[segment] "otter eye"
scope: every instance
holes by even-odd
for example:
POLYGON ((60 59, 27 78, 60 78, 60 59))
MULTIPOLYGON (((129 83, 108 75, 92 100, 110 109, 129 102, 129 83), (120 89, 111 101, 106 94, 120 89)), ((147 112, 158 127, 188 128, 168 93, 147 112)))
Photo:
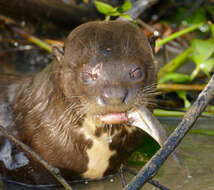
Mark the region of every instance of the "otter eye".
POLYGON ((87 84, 91 84, 91 83, 96 81, 98 78, 100 74, 100 70, 102 65, 101 64, 97 64, 95 67, 83 70, 81 73, 81 77, 80 75, 82 82, 83 82, 87 84))
POLYGON ((97 79, 97 75, 96 74, 92 74, 88 72, 81 72, 80 77, 82 82, 88 84, 89 84, 96 80, 97 79))
POLYGON ((143 73, 142 69, 138 67, 139 68, 136 68, 132 70, 131 70, 129 74, 131 79, 139 79, 143 77, 143 73))
POLYGON ((91 73, 91 77, 94 81, 98 78, 98 74, 97 73, 93 73, 92 75, 91 73))

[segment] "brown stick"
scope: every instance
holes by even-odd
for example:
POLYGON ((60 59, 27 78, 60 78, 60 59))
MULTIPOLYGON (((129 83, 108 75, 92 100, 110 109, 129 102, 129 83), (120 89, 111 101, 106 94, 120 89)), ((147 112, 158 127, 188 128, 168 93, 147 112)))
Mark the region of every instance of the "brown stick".
POLYGON ((205 85, 194 85, 188 84, 190 85, 184 84, 166 84, 162 83, 164 84, 158 84, 157 88, 160 90, 169 91, 181 90, 194 91, 202 91, 204 89, 205 85))
POLYGON ((141 188, 146 182, 155 176, 158 170, 171 153, 173 152, 180 143, 184 137, 188 132, 194 124, 201 113, 206 107, 211 99, 214 97, 214 74, 211 79, 205 88, 200 94, 195 102, 189 110, 187 111, 182 120, 178 126, 175 130, 170 136, 167 140, 164 145, 152 158, 140 171, 125 188, 125 190, 137 190, 141 188))
POLYGON ((64 26, 69 27, 76 25, 77 25, 82 22, 83 18, 92 15, 96 14, 93 8, 90 7, 90 8, 66 4, 62 2, 64 1, 58 0, 0 0, 0 13, 17 19, 22 20, 29 21, 35 24, 38 23, 50 22, 56 25, 64 26))
POLYGON ((14 137, 13 135, 9 134, 5 128, 0 125, 0 130, 4 136, 8 138, 11 141, 22 148, 24 151, 28 152, 31 156, 45 167, 59 182, 63 185, 66 190, 72 190, 72 188, 61 175, 59 170, 60 169, 56 168, 43 159, 40 155, 33 151, 30 147, 26 145, 22 142, 14 137))

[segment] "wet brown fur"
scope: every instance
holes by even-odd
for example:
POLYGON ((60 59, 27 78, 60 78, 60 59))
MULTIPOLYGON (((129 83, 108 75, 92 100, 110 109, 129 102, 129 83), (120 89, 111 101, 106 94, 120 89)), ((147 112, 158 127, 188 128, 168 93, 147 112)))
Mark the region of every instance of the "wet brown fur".
MULTIPOLYGON (((109 22, 91 22, 83 25, 74 30, 69 36, 65 46, 65 54, 60 62, 55 61, 42 71, 34 76, 24 77, 5 75, 0 75, 0 90, 5 93, 0 93, 0 99, 9 102, 14 111, 16 128, 19 132, 17 137, 30 146, 46 160, 63 171, 69 176, 69 172, 78 176, 84 174, 88 169, 89 158, 86 151, 94 146, 93 138, 102 139, 102 136, 109 132, 109 126, 95 118, 94 115, 115 112, 124 112, 134 109, 143 104, 150 106, 154 103, 155 87, 156 80, 152 52, 147 39, 141 30, 137 26, 124 22, 113 21, 109 22), (106 69, 111 69, 109 79, 113 77, 112 85, 119 88, 117 81, 120 76, 120 70, 125 70, 126 62, 138 61, 143 64, 145 72, 145 78, 133 93, 128 104, 116 106, 112 105, 107 105, 104 107, 97 105, 95 98, 103 93, 103 89, 107 83, 100 83, 99 87, 86 87, 79 81, 79 74, 84 66, 91 62, 94 56, 94 62, 110 62, 116 60, 115 66, 106 66, 106 69), (91 138, 86 137, 83 132, 86 129, 91 138)), ((131 126, 128 124, 113 125, 112 129, 110 133, 113 138, 112 143, 105 145, 109 147, 109 151, 117 151, 109 160, 109 165, 103 175, 115 172, 120 166, 121 162, 132 152, 138 141, 142 139, 143 133, 131 126)), ((126 88, 132 88, 124 82, 122 85, 126 88)))

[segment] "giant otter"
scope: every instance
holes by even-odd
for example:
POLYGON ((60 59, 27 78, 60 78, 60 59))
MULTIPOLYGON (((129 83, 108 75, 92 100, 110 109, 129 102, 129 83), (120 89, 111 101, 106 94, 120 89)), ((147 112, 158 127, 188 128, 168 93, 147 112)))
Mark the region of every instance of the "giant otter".
MULTIPOLYGON (((86 23, 80 26, 71 32, 65 44, 65 51, 60 46, 53 46, 53 52, 57 58, 43 70, 34 76, 14 76, 2 74, 0 78, 0 88, 5 89, 0 92, 0 97, 11 106, 14 116, 14 127, 17 132, 16 136, 38 153, 46 160, 53 165, 61 170, 63 175, 69 180, 78 177, 88 178, 90 179, 99 178, 117 171, 121 164, 133 151, 137 144, 144 137, 145 133, 135 127, 132 126, 126 114, 129 110, 134 110, 140 106, 145 104, 148 108, 152 104, 154 85, 156 81, 156 75, 153 57, 152 50, 148 41, 142 30, 133 24, 120 21, 98 21, 86 23)), ((30 178, 29 169, 26 165, 16 169, 16 171, 22 171, 22 168, 29 170, 27 175, 22 175, 26 178, 30 178)), ((38 181, 45 184, 44 176, 42 173, 35 176, 38 181)), ((41 167, 33 163, 29 168, 33 168, 32 173, 41 167)), ((2 172, 8 174, 7 168, 1 166, 2 172)))

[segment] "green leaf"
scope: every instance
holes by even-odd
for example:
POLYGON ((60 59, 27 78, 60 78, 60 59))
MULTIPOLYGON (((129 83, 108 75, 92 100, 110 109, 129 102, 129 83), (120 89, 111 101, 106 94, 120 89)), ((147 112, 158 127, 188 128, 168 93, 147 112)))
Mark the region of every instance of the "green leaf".
POLYGON ((187 99, 187 95, 186 91, 176 91, 176 92, 180 99, 181 98, 184 102, 184 106, 185 108, 189 108, 191 105, 190 101, 187 99))
POLYGON ((214 39, 214 24, 210 24, 211 34, 212 32, 212 36, 214 39))
POLYGON ((120 16, 121 14, 118 10, 117 12, 117 8, 115 8, 107 14, 109 14, 109 16, 120 16))
POLYGON ((120 15, 120 16, 127 20, 132 21, 133 20, 129 14, 124 14, 120 15))
POLYGON ((133 7, 132 6, 132 5, 130 1, 128 0, 126 0, 120 7, 119 6, 117 10, 121 13, 125 12, 133 7))
POLYGON ((191 45, 194 49, 195 50, 193 54, 190 57, 197 65, 209 58, 213 53, 214 51, 214 39, 204 40, 195 39, 191 41, 191 45))
POLYGON ((205 61, 200 64, 200 68, 204 73, 205 71, 205 75, 206 73, 209 78, 210 76, 210 74, 209 74, 213 68, 214 66, 214 58, 210 58, 212 59, 209 59, 205 61))
POLYGON ((203 40, 195 39, 191 41, 191 46, 194 50, 194 53, 188 57, 196 64, 196 68, 193 71, 190 77, 192 80, 195 79, 195 78, 201 70, 209 77, 210 75, 209 73, 212 69, 214 65, 213 60, 214 58, 211 58, 212 55, 213 57, 214 51, 214 39, 212 38, 213 39, 203 40))
POLYGON ((97 1, 94 1, 95 5, 99 12, 106 15, 107 14, 109 14, 109 12, 114 12, 115 7, 114 9, 111 5, 95 0, 97 1))
POLYGON ((191 81, 189 76, 185 74, 179 73, 169 73, 165 75, 159 79, 159 83, 164 83, 170 81, 172 81, 176 83, 184 83, 189 82, 191 81))

